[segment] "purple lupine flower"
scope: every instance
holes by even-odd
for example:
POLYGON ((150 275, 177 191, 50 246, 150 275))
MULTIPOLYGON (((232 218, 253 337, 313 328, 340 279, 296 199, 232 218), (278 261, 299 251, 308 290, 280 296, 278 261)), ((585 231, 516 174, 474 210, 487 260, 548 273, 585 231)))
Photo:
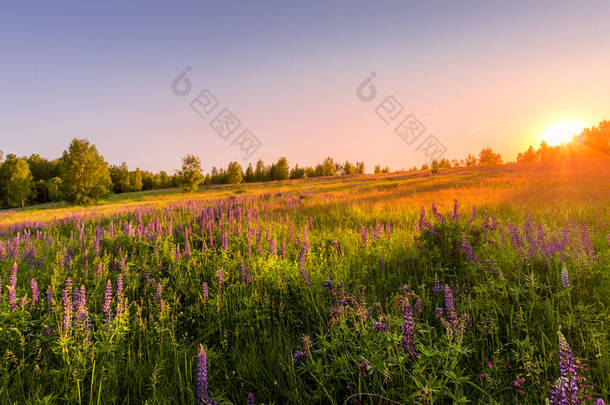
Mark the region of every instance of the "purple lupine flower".
POLYGON ((378 321, 379 320, 374 320, 374 324, 373 325, 374 329, 380 332, 383 332, 388 331, 388 327, 387 323, 378 321))
POLYGON ((445 221, 445 220, 444 216, 440 213, 439 213, 437 208, 435 204, 435 202, 433 202, 432 205, 432 210, 433 214, 438 222, 444 223, 445 221))
POLYGON ((80 290, 78 306, 76 314, 75 327, 82 329, 85 334, 85 340, 88 340, 89 336, 90 328, 90 323, 89 314, 86 305, 86 291, 84 285, 81 285, 80 290))
POLYGON ((404 318, 402 335, 401 344, 404 351, 412 358, 416 358, 418 355, 413 346, 414 332, 414 322, 410 303, 407 299, 403 307, 404 318))
POLYGON ((255 400, 254 395, 255 394, 249 393, 247 397, 247 405, 253 405, 255 404, 255 400))
POLYGON ((277 250, 276 243, 274 239, 272 239, 269 243, 269 247, 270 255, 275 256, 277 256, 277 250))
POLYGON ((251 285, 253 280, 252 277, 252 275, 251 268, 248 268, 247 273, 247 278, 246 276, 247 284, 250 285, 251 285))
POLYGON ((306 285, 311 286, 311 282, 307 271, 304 264, 307 251, 306 247, 302 247, 299 257, 299 261, 298 265, 303 279, 306 285))
POLYGON ((286 243, 285 239, 282 236, 282 247, 281 245, 282 253, 282 259, 284 259, 285 260, 287 256, 287 252, 286 243))
POLYGON ((2 303, 3 299, 2 286, 3 288, 2 283, 2 279, 0 276, 0 304, 2 303))
POLYGON ((207 304, 208 300, 208 286, 207 282, 203 282, 202 287, 202 295, 204 307, 207 304))
POLYGON ((17 306, 16 297, 16 289, 10 285, 7 285, 8 293, 8 301, 12 311, 16 311, 17 306))
POLYGON ((121 273, 120 272, 117 278, 117 299, 120 303, 123 299, 123 274, 121 273))
POLYGON ((456 312, 451 288, 446 284, 444 289, 445 301, 445 312, 449 320, 451 327, 454 328, 458 327, 457 322, 458 324, 457 316, 456 312))
POLYGON ((391 223, 389 219, 388 218, 386 225, 386 234, 389 239, 391 236, 391 223))
POLYGON ((365 226, 362 226, 361 229, 361 241, 363 245, 366 245, 367 241, 367 231, 365 226))
POLYGON ((218 284, 218 292, 219 296, 222 292, 223 284, 223 272, 222 268, 219 267, 217 272, 218 284))
POLYGON ((63 326, 62 331, 64 335, 68 335, 71 328, 73 307, 72 300, 72 281, 70 277, 66 281, 66 285, 63 294, 63 319, 62 324, 63 326))
POLYGON ((36 279, 32 278, 30 283, 31 291, 31 296, 30 311, 32 311, 39 299, 39 293, 37 284, 36 279))
POLYGON ((578 372, 579 367, 570 347, 564 336, 558 331, 559 343, 559 356, 560 376, 556 381, 549 401, 551 405, 576 404, 581 403, 579 396, 581 391, 578 383, 579 379, 578 372))
POLYGON ((222 249, 225 251, 229 250, 228 249, 228 235, 225 231, 222 236, 222 249))
POLYGON ((434 284, 432 288, 432 292, 435 294, 440 294, 443 290, 437 277, 435 277, 434 284))
POLYGON ((598 398, 595 403, 595 405, 605 405, 605 403, 603 399, 602 398, 598 398))
POLYGON ((440 319, 443 316, 444 312, 443 308, 439 307, 436 307, 435 310, 435 317, 440 319))
POLYGON ((112 310, 111 308, 113 292, 112 283, 109 279, 106 285, 104 297, 103 311, 105 315, 106 323, 107 330, 110 330, 111 326, 112 318, 112 310))
POLYGON ((466 255, 467 259, 469 262, 477 264, 477 266, 481 267, 481 263, 479 259, 474 253, 465 235, 462 238, 461 248, 462 250, 466 255))
POLYGON ((299 361, 301 358, 308 357, 307 353, 304 352, 300 350, 297 350, 293 355, 293 363, 296 365, 299 361))
POLYGON ((561 270, 561 279, 563 287, 564 288, 570 288, 570 283, 569 274, 567 269, 564 265, 562 272, 561 270))
POLYGON ((199 405, 208 405, 210 401, 210 398, 208 398, 208 383, 207 360, 207 355, 205 350, 203 344, 200 344, 200 348, 197 360, 197 401, 199 405))
POLYGON ((16 289, 17 275, 18 267, 16 262, 14 262, 11 269, 9 281, 9 286, 10 286, 14 289, 16 289))
POLYGON ((102 273, 102 264, 103 263, 99 262, 97 268, 96 274, 96 278, 97 280, 101 279, 102 273))

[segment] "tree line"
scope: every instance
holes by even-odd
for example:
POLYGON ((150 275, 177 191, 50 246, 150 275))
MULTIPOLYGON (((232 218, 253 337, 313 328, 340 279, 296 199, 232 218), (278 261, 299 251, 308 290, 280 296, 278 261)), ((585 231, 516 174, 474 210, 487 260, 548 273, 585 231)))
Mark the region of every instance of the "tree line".
MULTIPOLYGON (((84 139, 74 139, 59 159, 48 160, 35 153, 27 157, 19 157, 14 154, 3 155, 0 150, 0 208, 11 207, 22 207, 26 205, 59 201, 66 201, 77 204, 88 204, 96 202, 108 194, 180 187, 186 192, 197 190, 200 185, 219 184, 235 184, 342 175, 363 174, 366 170, 363 162, 336 162, 331 156, 314 166, 290 166, 284 156, 268 166, 260 159, 255 165, 249 164, 245 171, 238 162, 230 162, 226 168, 213 167, 209 173, 204 174, 200 159, 194 155, 188 155, 182 159, 182 167, 173 174, 162 171, 155 173, 141 169, 129 170, 127 164, 109 165, 94 145, 84 139)), ((517 163, 528 163, 599 154, 610 154, 610 121, 602 121, 596 126, 585 129, 569 143, 551 147, 543 140, 537 150, 532 146, 517 155, 517 163)), ((467 167, 502 164, 503 160, 500 154, 488 147, 482 149, 477 156, 470 154, 465 158, 449 160, 445 158, 426 163, 419 167, 413 166, 408 171, 430 170, 435 173, 444 168, 467 167)), ((386 166, 376 165, 373 173, 387 173, 391 170, 386 166)))

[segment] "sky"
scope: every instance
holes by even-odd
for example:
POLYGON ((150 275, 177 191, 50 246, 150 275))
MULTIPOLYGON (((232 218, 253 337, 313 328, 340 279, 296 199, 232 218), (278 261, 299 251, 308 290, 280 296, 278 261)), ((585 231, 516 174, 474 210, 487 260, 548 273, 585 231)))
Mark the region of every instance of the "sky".
POLYGON ((260 158, 269 163, 284 155, 291 164, 312 165, 331 155, 337 161, 363 161, 370 172, 376 163, 398 170, 429 161, 422 144, 433 135, 448 159, 461 158, 489 146, 510 161, 531 144, 538 145, 545 130, 559 121, 572 120, 592 125, 610 117, 610 1, 567 2, 421 1, 287 1, 61 2, 4 2, 0 4, 0 150, 19 155, 39 154, 50 159, 58 157, 73 138, 88 138, 112 165, 126 162, 131 169, 175 171, 188 152, 199 156, 205 170, 237 160, 244 167, 260 158), (426 130, 410 145, 394 132, 398 123, 411 113, 426 130), (241 123, 232 133, 219 135, 211 126, 226 107, 241 123), (219 103, 207 114, 198 115, 191 104, 206 89, 219 103), (358 86, 373 73, 376 98, 365 103, 358 95, 358 86), (401 114, 381 117, 389 96, 403 107, 401 114), (243 150, 243 129, 257 137, 261 147, 243 150), (175 89, 187 90, 184 80, 172 83, 187 67, 190 93, 177 96, 175 89))

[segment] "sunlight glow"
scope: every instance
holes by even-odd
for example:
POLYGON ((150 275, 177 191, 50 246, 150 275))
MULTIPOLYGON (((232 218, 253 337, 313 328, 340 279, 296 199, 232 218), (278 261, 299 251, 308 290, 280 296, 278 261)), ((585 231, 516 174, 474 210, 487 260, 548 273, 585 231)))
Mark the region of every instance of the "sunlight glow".
POLYGON ((576 121, 570 120, 568 121, 562 121, 554 124, 542 133, 542 140, 546 141, 551 146, 555 146, 571 141, 574 135, 580 134, 581 131, 589 125, 581 121, 576 121))

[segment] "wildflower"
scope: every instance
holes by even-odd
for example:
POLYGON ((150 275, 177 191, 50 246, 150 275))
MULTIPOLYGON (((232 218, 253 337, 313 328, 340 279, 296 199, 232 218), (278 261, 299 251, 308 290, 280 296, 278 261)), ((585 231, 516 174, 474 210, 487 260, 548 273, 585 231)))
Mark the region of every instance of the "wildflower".
POLYGON ((579 399, 580 389, 577 383, 579 379, 578 372, 579 367, 570 347, 567 341, 561 332, 558 332, 559 344, 559 356, 560 376, 556 381, 552 392, 549 401, 551 405, 561 405, 570 403, 573 404, 580 403, 579 399))
POLYGON ((208 382, 207 359, 207 355, 203 345, 201 343, 197 361, 197 401, 199 405, 207 405, 216 403, 208 396, 208 382))
POLYGON ((435 294, 439 294, 442 292, 442 288, 438 279, 438 278, 435 277, 434 284, 432 288, 432 292, 435 294))
POLYGON ((359 364, 360 369, 361 371, 361 375, 364 377, 362 378, 367 378, 367 373, 370 371, 371 367, 369 363, 365 360, 359 364))
POLYGON ((242 260, 240 268, 241 283, 244 284, 246 281, 246 271, 244 262, 242 260))
POLYGON ((307 354, 305 352, 298 350, 293 354, 293 363, 296 365, 301 358, 306 357, 307 357, 307 354))
POLYGON ((476 263, 480 268, 481 264, 481 263, 479 259, 474 253, 465 235, 462 238, 461 250, 465 253, 468 260, 470 262, 476 263))
POLYGON ((162 298, 163 288, 163 284, 161 283, 157 283, 156 290, 156 297, 157 303, 160 303, 162 298))
POLYGON ((333 240, 332 243, 336 251, 338 256, 341 257, 342 255, 341 247, 340 246, 338 241, 337 240, 333 240))
POLYGON ((8 293, 8 298, 9 304, 12 310, 15 311, 16 311, 16 289, 10 285, 7 285, 8 293))
POLYGON ((379 320, 374 320, 374 326, 373 324, 374 329, 380 332, 383 332, 388 331, 388 327, 387 323, 378 321, 379 320))
POLYGON ((367 241, 367 231, 365 226, 361 226, 361 240, 363 245, 366 245, 367 241))
POLYGON ((570 285, 569 274, 567 269, 564 264, 562 271, 561 272, 561 279, 563 287, 564 288, 570 288, 570 285))
POLYGON ((411 305, 407 299, 403 307, 404 319, 402 337, 401 343, 403 350, 411 356, 411 357, 416 358, 418 355, 413 346, 414 330, 414 323, 413 319, 411 305))
POLYGON ((39 299, 39 293, 37 284, 36 279, 32 278, 30 283, 31 291, 31 298, 30 311, 33 310, 34 306, 35 306, 39 299))
POLYGON ((120 272, 117 278, 117 299, 119 302, 122 301, 123 297, 123 274, 121 273, 120 272))
POLYGON ((202 293, 204 307, 207 304, 208 300, 208 286, 207 282, 203 282, 202 287, 202 293))
POLYGON ((247 405, 253 405, 255 404, 255 400, 254 395, 255 394, 249 393, 247 397, 247 405))
POLYGON ((299 263, 298 265, 303 279, 306 285, 311 286, 311 282, 307 271, 304 264, 307 251, 306 247, 302 247, 299 257, 299 263))
POLYGON ((64 335, 69 334, 71 327, 73 307, 72 300, 72 281, 69 277, 66 282, 66 286, 63 292, 63 319, 62 324, 63 328, 62 330, 64 335))

